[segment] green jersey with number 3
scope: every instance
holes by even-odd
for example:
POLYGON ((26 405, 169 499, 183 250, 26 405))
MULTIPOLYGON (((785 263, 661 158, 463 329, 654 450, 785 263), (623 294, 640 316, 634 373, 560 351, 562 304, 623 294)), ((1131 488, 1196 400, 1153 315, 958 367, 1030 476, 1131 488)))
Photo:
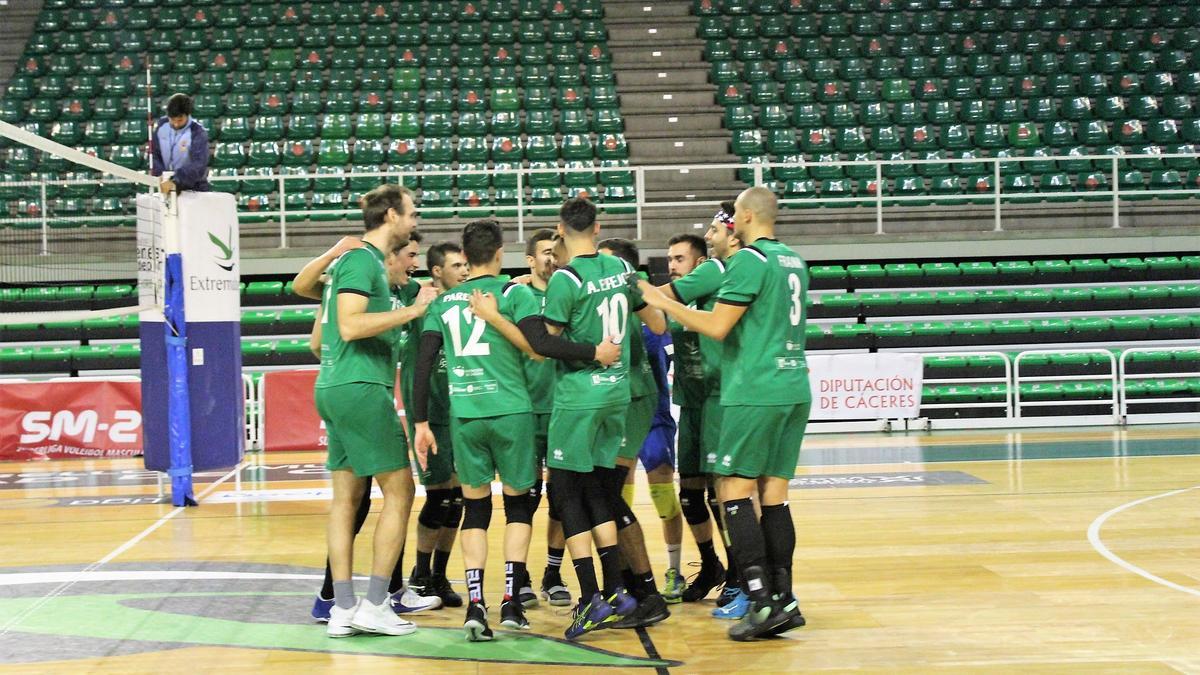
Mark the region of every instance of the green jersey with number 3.
POLYGON ((597 253, 575 256, 568 266, 558 270, 552 275, 547 288, 544 316, 547 324, 563 327, 563 336, 568 340, 589 344, 598 344, 611 335, 621 344, 621 359, 606 368, 595 362, 560 362, 558 380, 554 392, 554 408, 559 409, 594 409, 630 402, 628 367, 630 360, 630 346, 629 331, 637 329, 630 320, 630 313, 645 306, 644 301, 638 300, 636 307, 626 275, 633 271, 625 261, 610 255, 597 253))
POLYGON ((752 406, 797 404, 811 401, 805 350, 805 301, 808 285, 807 263, 790 248, 773 239, 760 238, 730 258, 724 281, 717 295, 717 303, 745 306, 746 311, 724 340, 724 357, 721 370, 722 380, 721 404, 725 406, 742 405, 752 406))
POLYGON ((375 336, 351 341, 343 340, 338 327, 338 296, 344 292, 367 297, 366 313, 390 311, 393 307, 391 293, 384 264, 384 255, 375 247, 367 242, 364 247, 346 252, 329 267, 330 281, 325 285, 321 321, 321 364, 315 387, 321 388, 350 383, 377 383, 392 388, 395 382, 395 345, 398 338, 398 329, 392 329, 375 336))
POLYGON ((427 310, 423 331, 438 333, 443 336, 443 351, 447 363, 450 409, 454 417, 466 419, 491 417, 532 411, 524 367, 526 355, 483 320, 473 315, 469 304, 474 290, 495 295, 501 315, 514 324, 529 316, 538 316, 540 307, 528 288, 520 284, 501 281, 492 275, 470 279, 440 296, 427 310))

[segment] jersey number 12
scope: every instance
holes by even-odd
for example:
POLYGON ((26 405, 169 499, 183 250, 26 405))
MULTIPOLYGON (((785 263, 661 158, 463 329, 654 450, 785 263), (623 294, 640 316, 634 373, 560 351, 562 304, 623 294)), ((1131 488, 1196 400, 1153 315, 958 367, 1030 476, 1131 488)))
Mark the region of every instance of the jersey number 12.
POLYGON ((481 341, 486 328, 486 322, 475 317, 469 308, 465 309, 455 304, 441 315, 442 320, 449 330, 453 344, 454 353, 458 356, 490 356, 490 344, 481 341), (470 332, 465 345, 462 340, 463 326, 469 327, 470 332))

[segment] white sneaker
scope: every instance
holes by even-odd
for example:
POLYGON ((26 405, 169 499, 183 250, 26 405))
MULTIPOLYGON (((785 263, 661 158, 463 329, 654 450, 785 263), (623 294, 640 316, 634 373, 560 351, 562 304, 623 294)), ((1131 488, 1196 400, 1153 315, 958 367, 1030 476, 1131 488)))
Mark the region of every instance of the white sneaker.
POLYGON ((358 634, 360 631, 352 626, 352 620, 359 606, 343 609, 335 605, 330 609, 329 618, 327 624, 327 635, 334 638, 347 637, 358 634))
POLYGON ((365 632, 398 636, 407 635, 416 631, 416 625, 397 616, 391 609, 387 601, 378 605, 370 603, 364 598, 359 604, 350 621, 352 627, 365 632))
POLYGON ((402 590, 392 595, 390 601, 393 612, 397 614, 402 614, 442 608, 442 599, 437 595, 421 596, 406 585, 402 590))

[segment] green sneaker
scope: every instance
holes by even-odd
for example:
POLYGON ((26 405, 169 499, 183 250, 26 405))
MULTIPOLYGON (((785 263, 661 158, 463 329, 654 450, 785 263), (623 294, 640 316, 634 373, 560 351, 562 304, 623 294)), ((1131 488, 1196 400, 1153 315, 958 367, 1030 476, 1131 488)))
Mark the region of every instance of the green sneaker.
POLYGON ((673 568, 668 568, 665 574, 664 586, 661 594, 664 600, 669 604, 674 604, 681 603, 683 599, 683 594, 687 590, 688 584, 679 571, 673 568))

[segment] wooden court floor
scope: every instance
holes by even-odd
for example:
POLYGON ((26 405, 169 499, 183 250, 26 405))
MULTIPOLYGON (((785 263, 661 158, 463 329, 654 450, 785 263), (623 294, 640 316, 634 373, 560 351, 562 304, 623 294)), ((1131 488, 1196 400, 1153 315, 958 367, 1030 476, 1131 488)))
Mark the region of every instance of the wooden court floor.
MULTIPOLYGON (((803 671, 1000 672, 1200 672, 1200 428, 1179 425, 1137 428, 810 436, 807 440, 790 502, 798 534, 794 584, 809 625, 776 640, 742 645, 725 639, 726 624, 709 617, 713 602, 674 606, 672 618, 643 632, 604 630, 574 645, 560 640, 567 613, 544 606, 530 612, 532 633, 499 632, 495 642, 469 645, 461 636, 461 609, 417 614, 418 633, 404 638, 360 637, 331 642, 308 615, 324 556, 325 482, 318 453, 252 454, 240 472, 203 476, 197 486, 202 506, 184 511, 156 502, 156 484, 136 459, 0 464, 0 673, 283 672, 427 672, 536 673, 605 669, 609 672, 799 672, 803 671)), ((638 511, 659 576, 666 559, 659 526, 643 484, 639 484, 638 511)), ((529 566, 537 583, 545 557, 544 510, 538 514, 529 566)), ((487 572, 487 594, 497 608, 503 562, 493 554, 487 572)), ((365 572, 370 543, 364 537, 357 549, 357 571, 365 572)), ((450 576, 461 579, 461 560, 455 551, 450 576)), ((698 559, 685 533, 684 561, 698 559)))

